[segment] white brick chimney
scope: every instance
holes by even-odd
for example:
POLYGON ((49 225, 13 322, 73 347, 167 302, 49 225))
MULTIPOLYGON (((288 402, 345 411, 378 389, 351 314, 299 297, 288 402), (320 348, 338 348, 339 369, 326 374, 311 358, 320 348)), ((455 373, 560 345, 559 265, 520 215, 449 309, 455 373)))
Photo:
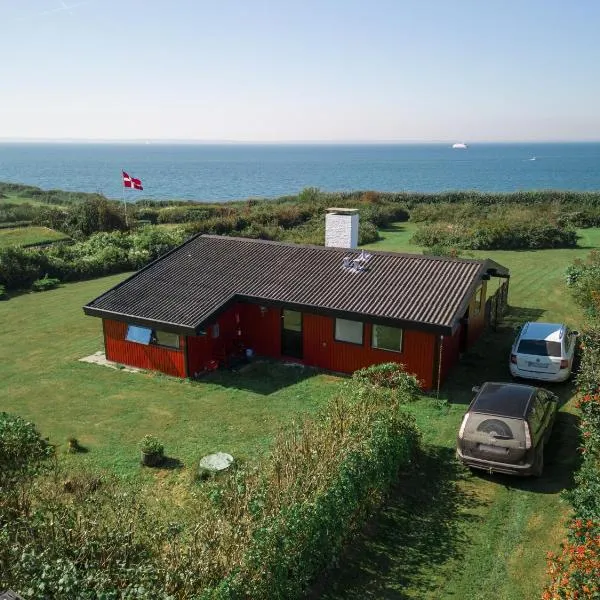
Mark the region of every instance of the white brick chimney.
POLYGON ((325 246, 348 248, 357 248, 358 244, 358 239, 359 217, 358 209, 334 208, 328 208, 326 217, 325 246))

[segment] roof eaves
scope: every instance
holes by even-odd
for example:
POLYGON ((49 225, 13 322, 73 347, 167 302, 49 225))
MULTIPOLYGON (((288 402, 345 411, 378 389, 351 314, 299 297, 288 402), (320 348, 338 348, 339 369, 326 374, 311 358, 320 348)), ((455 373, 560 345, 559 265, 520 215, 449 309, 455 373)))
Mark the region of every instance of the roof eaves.
POLYGON ((303 311, 321 315, 360 321, 366 321, 378 324, 430 332, 445 335, 451 335, 453 330, 452 327, 436 323, 384 317, 369 314, 329 308, 321 306, 303 303, 293 303, 247 295, 237 295, 233 300, 244 301, 265 306, 279 308, 286 308, 290 310, 303 311))
POLYGON ((141 317, 93 307, 87 305, 82 308, 86 315, 143 326, 152 327, 158 326, 161 330, 176 333, 191 335, 196 335, 197 331, 196 328, 180 324, 141 317))

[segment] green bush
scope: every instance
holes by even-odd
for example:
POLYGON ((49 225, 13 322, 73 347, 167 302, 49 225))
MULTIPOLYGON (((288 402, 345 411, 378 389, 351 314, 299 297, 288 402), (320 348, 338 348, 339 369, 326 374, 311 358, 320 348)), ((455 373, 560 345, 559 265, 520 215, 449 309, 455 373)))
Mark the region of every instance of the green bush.
POLYGON ((2 285, 8 290, 29 289, 34 281, 38 279, 47 265, 47 261, 44 256, 40 251, 30 250, 18 247, 9 247, 5 248, 0 248, 0 285, 2 285))
POLYGON ((492 220, 489 219, 472 223, 435 223, 422 226, 415 232, 410 241, 415 244, 427 247, 453 247, 461 249, 484 250, 503 249, 508 250, 576 247, 577 243, 577 234, 575 230, 554 224, 537 221, 518 221, 492 220))
POLYGON ((6 295, 6 289, 4 285, 0 285, 0 300, 5 299, 6 295))
POLYGON ((584 262, 578 259, 566 269, 566 281, 575 302, 586 310, 588 316, 594 319, 600 317, 600 252, 596 251, 592 251, 584 262))
POLYGON ((310 583, 340 557, 345 547, 384 500, 401 472, 409 466, 420 441, 413 418, 407 415, 379 387, 365 399, 357 382, 352 389, 335 398, 313 419, 307 418, 280 432, 270 454, 257 469, 246 466, 204 482, 184 501, 176 521, 169 520, 159 505, 131 483, 89 473, 65 475, 58 471, 38 484, 33 482, 18 495, 26 501, 9 507, 0 496, 0 587, 16 589, 31 597, 65 599, 126 598, 144 600, 152 598, 261 599, 302 597, 310 583))
POLYGON ((403 364, 392 362, 374 365, 355 371, 351 379, 361 386, 366 386, 369 392, 371 387, 393 390, 397 398, 404 402, 409 402, 417 400, 421 392, 421 385, 417 377, 413 374, 407 373, 403 364))
POLYGON ((53 447, 45 440, 40 435, 33 424, 24 420, 21 417, 4 412, 0 412, 0 495, 10 492, 6 488, 2 491, 3 487, 10 481, 37 472, 45 461, 53 455, 54 451, 53 447))
POLYGON ((147 454, 164 455, 164 445, 154 436, 150 434, 146 434, 140 441, 138 446, 141 452, 147 454))
POLYGON ((60 280, 56 278, 51 278, 46 275, 45 277, 37 280, 32 283, 32 291, 39 292, 49 290, 55 288, 60 284, 60 280))

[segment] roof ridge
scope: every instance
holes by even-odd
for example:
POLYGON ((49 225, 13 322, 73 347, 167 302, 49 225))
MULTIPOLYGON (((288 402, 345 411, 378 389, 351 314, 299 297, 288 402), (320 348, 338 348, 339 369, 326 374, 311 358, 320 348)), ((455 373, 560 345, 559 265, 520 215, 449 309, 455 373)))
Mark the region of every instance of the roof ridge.
POLYGON ((293 242, 270 240, 265 240, 257 238, 249 238, 238 236, 230 236, 214 234, 199 234, 199 237, 210 239, 240 241, 240 242, 274 246, 311 249, 328 252, 346 253, 351 252, 360 252, 361 250, 381 256, 393 256, 411 258, 421 260, 426 260, 448 262, 456 262, 481 264, 481 266, 491 259, 471 259, 458 257, 436 256, 413 253, 388 251, 377 250, 370 248, 361 247, 355 248, 347 248, 298 243, 293 242))

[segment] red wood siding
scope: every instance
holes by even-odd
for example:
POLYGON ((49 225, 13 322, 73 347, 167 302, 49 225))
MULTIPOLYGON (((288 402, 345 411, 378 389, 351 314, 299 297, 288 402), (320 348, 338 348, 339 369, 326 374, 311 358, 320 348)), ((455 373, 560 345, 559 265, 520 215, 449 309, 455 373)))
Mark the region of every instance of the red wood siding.
POLYGON ((481 301, 478 313, 476 315, 477 309, 475 302, 476 293, 472 296, 469 308, 468 333, 468 340, 467 345, 469 347, 477 341, 485 329, 485 306, 487 287, 487 281, 483 280, 481 284, 482 288, 481 301))
MULTIPOLYGON (((442 382, 445 380, 452 366, 458 361, 460 353, 460 347, 461 327, 460 325, 452 336, 444 336, 442 347, 441 362, 442 360, 441 371, 441 378, 442 382)), ((434 379, 437 385, 437 374, 434 374, 434 379)))
POLYGON ((304 313, 303 325, 304 337, 304 363, 334 371, 349 373, 372 364, 387 362, 396 362, 403 363, 408 371, 416 374, 422 382, 425 389, 430 389, 433 385, 433 368, 436 343, 434 334, 412 330, 404 330, 403 349, 401 353, 385 351, 371 348, 371 324, 367 323, 364 326, 363 345, 358 345, 335 341, 334 336, 335 318, 304 313))
POLYGON ((191 378, 202 372, 205 368, 207 363, 211 358, 210 330, 207 335, 199 336, 187 336, 186 341, 187 345, 188 371, 191 378))
POLYGON ((186 377, 184 345, 185 337, 180 335, 180 350, 171 349, 155 345, 147 345, 126 341, 127 324, 123 322, 108 320, 103 320, 106 358, 119 363, 140 368, 159 371, 170 375, 182 377, 186 377))
POLYGON ((277 358, 281 356, 281 310, 277 308, 260 307, 259 305, 251 304, 240 304, 235 308, 239 311, 240 317, 240 327, 242 334, 242 340, 245 347, 252 349, 255 354, 265 356, 277 358))

